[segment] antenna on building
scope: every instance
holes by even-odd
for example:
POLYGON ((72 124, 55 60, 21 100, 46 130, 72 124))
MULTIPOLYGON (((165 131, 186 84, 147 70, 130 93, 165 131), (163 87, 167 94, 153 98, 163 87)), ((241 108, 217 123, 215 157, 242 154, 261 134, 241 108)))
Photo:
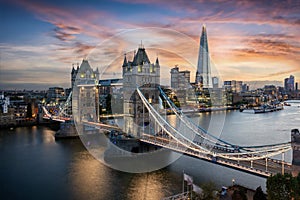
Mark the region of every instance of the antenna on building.
POLYGON ((141 39, 141 41, 140 48, 144 48, 142 41, 141 39))

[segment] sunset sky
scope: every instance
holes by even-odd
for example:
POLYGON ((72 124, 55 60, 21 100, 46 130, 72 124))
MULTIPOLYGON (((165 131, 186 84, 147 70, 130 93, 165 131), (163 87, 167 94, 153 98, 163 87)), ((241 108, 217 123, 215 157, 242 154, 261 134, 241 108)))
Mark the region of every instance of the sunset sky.
POLYGON ((202 0, 196 1, 176 0, 163 2, 159 0, 116 0, 112 1, 56 0, 41 1, 37 0, 0 0, 0 89, 46 89, 52 86, 70 87, 70 74, 73 63, 80 63, 83 58, 87 58, 94 69, 98 66, 103 78, 120 78, 122 60, 126 52, 128 60, 132 60, 133 52, 142 42, 153 63, 158 55, 162 69, 161 74, 163 84, 169 84, 170 69, 177 64, 182 69, 191 70, 192 81, 194 81, 201 30, 204 23, 207 29, 209 49, 214 68, 213 73, 218 75, 224 80, 262 81, 271 80, 281 81, 292 74, 300 83, 300 1, 235 1, 216 0, 210 1, 202 0))

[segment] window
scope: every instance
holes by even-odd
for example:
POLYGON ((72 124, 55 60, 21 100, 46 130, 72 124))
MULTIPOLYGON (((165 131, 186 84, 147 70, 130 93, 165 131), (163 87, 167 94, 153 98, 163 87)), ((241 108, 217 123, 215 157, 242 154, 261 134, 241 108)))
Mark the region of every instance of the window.
POLYGON ((141 73, 142 71, 142 65, 139 65, 138 68, 138 72, 141 73))

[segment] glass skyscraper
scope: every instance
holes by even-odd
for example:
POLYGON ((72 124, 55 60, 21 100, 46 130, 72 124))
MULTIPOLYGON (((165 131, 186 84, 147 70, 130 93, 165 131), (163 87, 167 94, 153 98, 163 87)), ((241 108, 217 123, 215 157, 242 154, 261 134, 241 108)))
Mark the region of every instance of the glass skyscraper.
POLYGON ((198 58, 198 62, 196 76, 196 81, 195 79, 196 84, 201 84, 203 88, 212 88, 212 81, 210 63, 210 59, 208 45, 207 34, 205 25, 203 25, 202 30, 200 41, 199 53, 198 58))

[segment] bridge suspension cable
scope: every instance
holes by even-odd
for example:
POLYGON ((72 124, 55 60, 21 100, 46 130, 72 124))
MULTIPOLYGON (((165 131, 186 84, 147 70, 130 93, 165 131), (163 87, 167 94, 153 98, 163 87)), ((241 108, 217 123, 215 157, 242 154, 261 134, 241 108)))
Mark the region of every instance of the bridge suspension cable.
POLYGON ((215 145, 215 144, 220 145, 224 147, 228 147, 226 146, 228 145, 234 148, 236 146, 223 140, 211 134, 207 131, 201 127, 197 125, 179 110, 177 107, 169 98, 159 86, 159 89, 164 99, 165 99, 169 106, 178 118, 181 119, 181 122, 185 123, 189 129, 190 129, 196 133, 196 135, 197 135, 206 140, 210 142, 215 145), (211 138, 207 137, 210 136, 211 138), (224 143, 222 144, 219 143, 224 143))
POLYGON ((232 144, 215 136, 204 129, 201 126, 197 125, 188 117, 180 110, 178 108, 169 98, 162 89, 161 87, 158 87, 162 95, 174 113, 181 119, 182 119, 182 122, 188 124, 189 127, 191 127, 189 125, 194 126, 193 130, 197 132, 200 137, 202 137, 202 134, 198 132, 198 130, 215 139, 219 142, 224 143, 222 144, 218 144, 217 142, 213 141, 215 144, 220 145, 224 147, 226 147, 226 145, 229 145, 234 148, 237 147, 241 150, 248 151, 246 152, 252 151, 256 149, 260 149, 268 147, 275 147, 279 146, 279 148, 283 145, 290 145, 290 143, 289 142, 273 144, 264 145, 248 146, 241 146, 232 144))
POLYGON ((58 116, 61 117, 65 117, 72 118, 72 115, 67 112, 70 110, 70 109, 72 97, 72 91, 71 91, 66 101, 63 105, 59 107, 59 112, 58 116))
MULTIPOLYGON (((266 146, 259 147, 262 149, 255 149, 254 151, 238 152, 234 152, 228 153, 213 151, 202 146, 195 142, 194 140, 196 133, 200 134, 193 128, 189 127, 190 130, 192 130, 192 133, 187 132, 191 135, 186 135, 188 133, 184 132, 185 135, 181 134, 180 131, 177 130, 164 119, 147 100, 142 93, 138 87, 137 91, 144 105, 148 109, 149 113, 153 118, 166 133, 173 139, 188 149, 204 154, 209 155, 214 157, 216 156, 221 157, 227 159, 239 161, 248 161, 261 159, 280 154, 287 151, 291 148, 288 143, 284 143, 280 145, 269 145, 267 149, 266 146)), ((179 118, 184 122, 183 124, 188 126, 190 125, 185 122, 181 116, 184 113, 180 113, 179 118)), ((201 137, 207 139, 202 133, 201 137)))
POLYGON ((187 148, 192 148, 197 151, 200 151, 201 149, 201 153, 211 154, 211 152, 210 151, 195 143, 183 135, 167 122, 152 106, 146 99, 142 93, 141 92, 139 88, 137 88, 137 91, 142 101, 154 119, 167 134, 175 140, 183 145, 187 148), (170 133, 170 130, 174 131, 176 134, 176 136, 178 136, 182 138, 178 138, 174 135, 170 133), (198 149, 191 146, 194 145, 200 149, 198 149), (185 141, 189 142, 187 143, 183 142, 185 141))

